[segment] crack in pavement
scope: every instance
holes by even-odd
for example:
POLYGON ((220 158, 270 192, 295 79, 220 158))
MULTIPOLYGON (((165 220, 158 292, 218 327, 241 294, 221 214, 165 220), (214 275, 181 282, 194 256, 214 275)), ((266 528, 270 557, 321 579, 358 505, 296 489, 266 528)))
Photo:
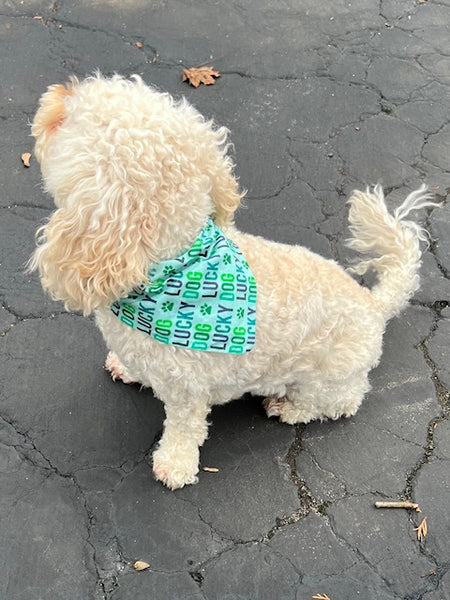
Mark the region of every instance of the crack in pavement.
MULTIPOLYGON (((356 115, 352 120, 353 113, 345 113, 347 122, 335 125, 323 134, 322 143, 334 140, 332 144, 337 145, 336 138, 346 129, 383 114, 390 114, 395 121, 407 124, 413 129, 423 134, 417 145, 420 150, 419 154, 408 160, 397 157, 398 163, 411 167, 408 177, 401 183, 406 185, 415 177, 432 176, 433 163, 423 156, 425 146, 431 142, 431 135, 435 135, 448 125, 448 120, 439 124, 440 112, 436 112, 433 119, 423 119, 424 125, 421 129, 411 116, 415 111, 422 110, 420 106, 411 111, 402 111, 403 119, 394 112, 399 108, 405 106, 413 99, 430 102, 431 97, 435 103, 436 97, 441 98, 448 86, 443 75, 433 74, 433 65, 426 62, 426 57, 434 48, 442 56, 449 56, 445 49, 436 49, 439 44, 426 39, 426 35, 421 33, 420 12, 423 7, 418 4, 401 5, 397 2, 386 2, 380 0, 378 6, 370 7, 368 23, 363 32, 358 34, 356 21, 349 19, 350 24, 345 23, 346 13, 337 15, 341 23, 337 28, 328 23, 328 18, 306 15, 317 29, 323 33, 323 42, 318 43, 317 34, 305 49, 308 54, 307 66, 295 70, 295 65, 288 64, 283 72, 279 76, 273 66, 267 69, 267 74, 257 71, 257 63, 253 62, 251 67, 222 69, 222 73, 230 84, 231 93, 235 93, 232 88, 245 85, 251 90, 251 82, 267 82, 274 85, 278 82, 293 91, 292 96, 302 91, 302 83, 307 81, 309 87, 318 86, 323 89, 335 88, 339 81, 339 76, 332 74, 350 62, 350 66, 355 65, 356 79, 340 85, 341 95, 340 103, 345 103, 349 96, 363 97, 362 89, 375 93, 373 104, 355 109, 356 115), (419 84, 412 92, 409 84, 403 91, 400 81, 397 90, 392 88, 387 92, 374 75, 374 65, 379 79, 381 72, 375 61, 376 57, 392 57, 402 60, 399 68, 407 67, 408 61, 414 71, 419 67, 418 78, 419 84), (387 35, 378 43, 377 36, 388 30, 385 24, 390 23, 389 31, 399 30, 411 38, 407 41, 404 34, 398 33, 396 37, 401 41, 396 44, 387 40, 387 35), (327 56, 327 45, 336 47, 336 53, 327 56), (425 76, 432 76, 434 82, 422 84, 425 76), (411 46, 418 43, 421 47, 417 51, 411 46), (352 87, 354 91, 344 92, 352 87), (438 89, 431 88, 434 83, 438 89), (371 81, 372 76, 378 83, 371 81), (356 113, 361 109, 361 116, 356 113), (411 24, 406 20, 412 18, 411 24), (249 80, 242 83, 241 79, 249 80), (328 83, 333 81, 333 87, 328 83), (391 100, 395 96, 402 96, 391 100)), ((29 432, 20 432, 20 425, 7 417, 1 420, 13 429, 16 435, 11 437, 14 442, 11 446, 15 448, 23 461, 29 461, 33 466, 49 476, 67 478, 77 491, 78 500, 83 508, 80 511, 80 523, 85 522, 86 534, 83 526, 82 532, 86 537, 86 546, 93 562, 88 564, 89 576, 96 579, 96 593, 105 600, 114 597, 122 575, 133 571, 120 543, 120 537, 125 540, 123 527, 111 517, 111 522, 103 519, 95 503, 102 493, 107 501, 112 502, 111 495, 118 490, 128 476, 145 463, 150 462, 150 454, 159 437, 159 431, 148 448, 147 441, 139 448, 139 454, 132 454, 132 459, 124 461, 116 468, 117 472, 104 478, 108 482, 113 482, 107 490, 92 491, 87 482, 95 477, 94 473, 82 479, 82 473, 87 470, 111 466, 90 464, 89 468, 81 468, 70 473, 59 471, 45 455, 38 448, 39 444, 32 439, 40 427, 45 427, 40 420, 29 432), (99 532, 104 520, 107 525, 99 532)), ((332 519, 326 511, 330 506, 342 500, 358 496, 358 494, 349 494, 344 482, 332 472, 333 466, 328 470, 322 468, 312 452, 304 448, 306 440, 302 443, 304 427, 299 425, 295 430, 295 438, 282 462, 287 468, 289 481, 286 485, 292 493, 292 501, 284 516, 276 516, 281 510, 275 505, 268 512, 269 519, 257 534, 260 538, 252 540, 241 540, 228 538, 218 531, 214 517, 209 523, 205 517, 201 506, 190 500, 190 504, 197 510, 198 518, 193 510, 189 509, 190 513, 194 514, 194 520, 202 523, 204 539, 209 543, 214 536, 229 545, 220 551, 210 558, 197 569, 195 564, 191 571, 154 571, 162 573, 189 573, 192 580, 198 584, 199 594, 206 598, 206 593, 201 592, 204 574, 208 572, 209 567, 222 556, 244 545, 259 544, 269 548, 268 543, 281 533, 308 516, 318 515, 328 523, 334 535, 332 519), (320 501, 321 492, 314 492, 316 483, 309 474, 305 479, 300 478, 301 468, 297 471, 302 451, 314 469, 322 471, 343 485, 344 497, 330 502, 320 501)), ((70 18, 63 19, 64 3, 53 2, 50 8, 44 7, 41 22, 36 21, 39 32, 31 24, 33 7, 29 7, 26 14, 9 16, 5 13, 17 10, 3 11, 3 19, 16 19, 14 26, 22 21, 27 21, 24 25, 28 31, 32 30, 40 40, 52 37, 51 46, 52 59, 56 60, 63 52, 66 56, 64 64, 61 60, 55 64, 65 73, 71 66, 82 72, 84 66, 82 53, 76 57, 68 56, 63 43, 68 40, 77 40, 75 30, 87 32, 78 34, 83 39, 92 38, 100 42, 115 46, 130 57, 129 65, 123 59, 118 67, 127 72, 147 68, 149 63, 154 64, 154 68, 159 70, 160 77, 175 78, 175 70, 180 70, 180 64, 170 57, 176 54, 170 47, 165 56, 161 57, 158 52, 159 43, 151 44, 152 40, 149 33, 150 44, 142 34, 133 34, 132 28, 121 30, 122 18, 114 18, 109 29, 101 23, 99 27, 89 26, 89 20, 86 24, 70 22, 70 18), (143 44, 141 49, 136 47, 136 40, 143 44)), ((415 456, 408 465, 412 465, 417 456, 421 455, 411 471, 405 473, 407 467, 402 468, 400 474, 400 488, 404 483, 403 497, 412 496, 417 488, 417 478, 423 466, 433 460, 437 460, 435 446, 435 428, 437 424, 448 420, 449 414, 450 396, 440 377, 438 366, 432 359, 428 351, 429 343, 437 329, 442 308, 449 306, 448 299, 420 305, 434 311, 435 319, 433 326, 417 347, 421 352, 429 370, 430 375, 435 387, 435 393, 442 411, 426 423, 435 412, 427 412, 427 417, 419 422, 419 437, 422 429, 426 429, 426 443, 422 444, 405 440, 402 436, 382 428, 378 428, 403 441, 416 444, 411 451, 415 456), (416 447, 423 448, 417 451, 416 447)), ((327 209, 328 200, 322 196, 317 196, 323 220, 311 225, 311 229, 329 241, 335 259, 339 255, 338 246, 341 242, 340 233, 329 233, 320 231, 320 224, 330 215, 338 221, 341 217, 341 212, 335 214, 327 209)), ((339 181, 334 185, 340 199, 347 185, 353 184, 356 175, 352 173, 345 147, 338 149, 332 148, 335 158, 339 158, 339 181)), ((446 563, 440 565, 435 561, 436 573, 422 585, 418 585, 416 591, 408 596, 408 600, 422 600, 431 589, 438 589, 443 576, 447 573, 450 565, 446 563)), ((14 319, 9 325, 8 333, 16 325, 27 320, 51 319, 66 314, 65 311, 28 315, 18 314, 4 302, 4 310, 5 324, 14 319)), ((298 156, 292 155, 292 140, 288 149, 287 161, 296 160, 295 164, 288 163, 289 168, 281 185, 276 184, 277 190, 269 197, 275 199, 283 192, 293 195, 289 187, 295 180, 300 178, 295 172, 301 162, 298 156)), ((341 537, 341 540, 356 558, 356 563, 334 574, 345 578, 347 570, 359 562, 367 564, 371 571, 387 585, 393 594, 392 585, 377 572, 383 570, 380 565, 370 563, 363 554, 358 554, 353 544, 341 537)), ((438 251, 436 241, 431 241, 430 252, 438 268, 429 260, 435 273, 438 269, 442 280, 450 278, 450 273, 438 251)), ((240 6, 230 7, 238 15, 244 14, 243 20, 261 35, 266 33, 263 20, 254 26, 254 14, 240 6)), ((50 212, 50 208, 43 206, 25 205, 20 203, 11 208, 21 211, 28 209, 50 212)), ((199 103, 207 102, 207 93, 220 96, 218 87, 206 93, 203 88, 198 93, 199 103)), ((308 143, 314 143, 314 134, 306 135, 301 129, 298 138, 308 143)), ((328 230, 332 232, 341 230, 340 223, 331 223, 328 230)), ((449 6, 436 1, 429 1, 428 7, 449 6)), ((298 10, 289 12, 289 16, 296 18, 304 14, 298 10)), ((263 83, 255 84, 258 93, 265 92, 263 83)), ((430 560, 433 560, 426 547, 420 549, 430 560)), ((396 179, 390 189, 398 189, 399 183, 396 179)), ((318 192, 308 181, 303 181, 311 190, 318 192)), ((34 95, 39 84, 34 81, 32 91, 34 95)), ((261 62, 263 61, 265 48, 261 46, 261 62)), ((180 505, 181 511, 188 511, 187 505, 180 505)), ((50 77, 50 70, 44 71, 44 77, 50 77)), ((302 583, 301 576, 296 583, 297 588, 302 583)), ((294 569, 295 565, 287 558, 283 556, 294 569)), ((333 191, 332 183, 329 190, 319 190, 320 192, 333 191)), ((427 216, 427 226, 431 223, 430 215, 427 216)), ((57 454, 53 454, 53 460, 57 461, 57 454)), ((343 78, 351 77, 348 71, 343 78)), ((400 598, 401 594, 395 594, 395 598, 400 598)), ((0 115, 2 122, 7 118, 0 115)), ((272 554, 278 554, 275 550, 271 549, 272 554)), ((296 592, 300 599, 301 590, 296 592)), ((70 13, 65 12, 66 17, 70 17, 70 13)), ((335 119, 343 119, 342 114, 335 119)), ((276 456, 271 456, 272 460, 277 460, 276 456)), ((333 177, 337 178, 335 168, 333 177)), ((85 18, 81 13, 80 20, 85 18)), ((14 121, 9 127, 15 126, 14 121)), ((199 50, 204 50, 199 44, 199 50)), ((315 187, 321 187, 319 182, 315 187)), ((63 481, 58 484, 63 487, 63 481)), ((147 593, 141 590, 137 593, 147 593)), ((345 537, 346 532, 341 529, 345 537)), ((296 572, 301 575, 297 567, 296 572)))
MULTIPOLYGON (((92 548, 92 559, 98 577, 99 571, 95 558, 95 549, 90 540, 90 532, 92 527, 93 515, 87 503, 86 497, 84 492, 77 482, 73 473, 64 473, 59 470, 42 451, 38 449, 35 443, 27 432, 21 431, 17 424, 11 419, 6 418, 4 415, 0 415, 0 420, 13 429, 14 433, 23 440, 23 444, 8 444, 1 442, 2 445, 10 446, 14 448, 21 457, 21 459, 29 464, 35 469, 42 471, 46 473, 44 481, 48 477, 55 476, 69 482, 75 489, 82 500, 81 504, 85 510, 87 534, 86 543, 92 548), (42 461, 40 465, 36 460, 36 455, 42 461)), ((23 496, 19 499, 23 502, 23 496)))
MULTIPOLYGON (((396 597, 400 598, 400 594, 399 596, 392 587, 392 582, 382 575, 379 571, 376 564, 372 564, 362 551, 357 547, 352 545, 345 537, 338 533, 333 517, 327 514, 323 515, 332 533, 338 541, 344 544, 345 547, 357 556, 359 560, 365 564, 384 584, 396 597)), ((368 494, 363 494, 364 496, 368 494)))
POLYGON ((404 490, 403 495, 405 499, 413 497, 414 485, 417 476, 424 465, 429 463, 433 455, 435 447, 434 438, 435 429, 439 423, 448 420, 450 413, 450 391, 444 386, 440 380, 437 366, 432 359, 428 350, 428 343, 433 337, 438 327, 441 317, 439 309, 434 309, 434 321, 428 334, 416 347, 422 352, 425 361, 430 371, 430 378, 434 386, 437 400, 441 408, 441 414, 433 418, 429 423, 427 427, 427 436, 423 454, 411 471, 408 473, 404 490))

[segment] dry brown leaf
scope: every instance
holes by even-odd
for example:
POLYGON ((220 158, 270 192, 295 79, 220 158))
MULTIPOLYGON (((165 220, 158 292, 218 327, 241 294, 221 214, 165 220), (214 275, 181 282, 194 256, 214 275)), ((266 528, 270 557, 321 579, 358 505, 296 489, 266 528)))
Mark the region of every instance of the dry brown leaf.
POLYGON ((183 69, 183 81, 188 81, 190 85, 194 86, 196 88, 202 83, 206 85, 211 85, 215 84, 215 78, 221 77, 219 72, 211 67, 205 66, 198 67, 193 67, 189 69, 183 69))
POLYGON ((147 562, 141 561, 137 561, 133 564, 133 568, 137 571, 140 571, 148 569, 150 566, 147 562))
POLYGON ((24 166, 28 168, 30 165, 31 153, 27 152, 21 155, 21 159, 23 163, 24 166))
POLYGON ((420 542, 426 536, 428 531, 427 528, 427 517, 424 517, 424 518, 417 528, 414 528, 414 531, 417 531, 417 538, 420 542))
POLYGON ((322 595, 323 594, 318 594, 311 597, 316 600, 330 600, 330 599, 326 594, 322 595))
POLYGON ((214 473, 219 472, 219 469, 214 467, 203 467, 202 470, 207 472, 211 472, 214 473))
POLYGON ((41 20, 44 18, 41 16, 37 15, 32 18, 35 20, 41 20))
POLYGON ((142 47, 143 49, 143 43, 139 41, 135 43, 136 46, 141 49, 142 47))

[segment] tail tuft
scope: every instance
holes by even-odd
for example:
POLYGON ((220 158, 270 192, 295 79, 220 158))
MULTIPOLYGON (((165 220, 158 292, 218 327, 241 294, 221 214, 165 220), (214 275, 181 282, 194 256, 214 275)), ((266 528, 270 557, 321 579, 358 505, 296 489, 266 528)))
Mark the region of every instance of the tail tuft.
POLYGON ((352 237, 345 242, 347 246, 360 253, 370 257, 352 266, 349 270, 362 275, 371 267, 377 272, 378 281, 372 290, 373 297, 378 301, 386 319, 399 313, 419 286, 418 272, 421 261, 419 242, 428 240, 428 233, 416 223, 405 219, 412 210, 441 206, 432 200, 432 195, 426 192, 426 185, 408 195, 404 202, 395 210, 393 216, 388 212, 381 186, 377 185, 372 192, 368 189, 364 192, 355 191, 349 201, 350 207, 349 220, 352 237))

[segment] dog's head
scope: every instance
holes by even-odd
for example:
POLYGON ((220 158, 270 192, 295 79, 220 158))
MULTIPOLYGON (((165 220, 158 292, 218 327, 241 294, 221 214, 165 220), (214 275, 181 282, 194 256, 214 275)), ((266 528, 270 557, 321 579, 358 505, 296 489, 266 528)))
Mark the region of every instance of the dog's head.
POLYGON ((107 306, 146 279, 149 263, 174 256, 188 247, 210 214, 219 226, 230 225, 241 198, 233 172, 233 164, 227 154, 227 129, 216 128, 185 101, 176 102, 168 95, 147 87, 137 75, 129 81, 117 76, 107 79, 97 75, 80 82, 73 77, 68 85, 52 85, 43 96, 32 126, 32 134, 36 139, 35 154, 41 166, 45 187, 53 196, 57 209, 38 233, 38 246, 30 262, 31 269, 39 269, 43 287, 56 299, 62 300, 68 310, 82 310, 86 315, 99 306, 107 306))

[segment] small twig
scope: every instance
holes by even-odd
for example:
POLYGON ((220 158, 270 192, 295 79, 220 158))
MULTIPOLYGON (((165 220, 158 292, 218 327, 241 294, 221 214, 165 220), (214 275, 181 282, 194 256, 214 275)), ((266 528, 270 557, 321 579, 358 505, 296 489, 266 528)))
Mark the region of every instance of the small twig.
POLYGON ((397 508, 412 509, 417 512, 421 512, 419 505, 410 501, 379 501, 375 502, 375 508, 397 508))
POLYGON ((436 575, 436 570, 434 569, 432 570, 431 570, 427 573, 423 575, 421 575, 421 578, 429 577, 435 575, 436 575))

